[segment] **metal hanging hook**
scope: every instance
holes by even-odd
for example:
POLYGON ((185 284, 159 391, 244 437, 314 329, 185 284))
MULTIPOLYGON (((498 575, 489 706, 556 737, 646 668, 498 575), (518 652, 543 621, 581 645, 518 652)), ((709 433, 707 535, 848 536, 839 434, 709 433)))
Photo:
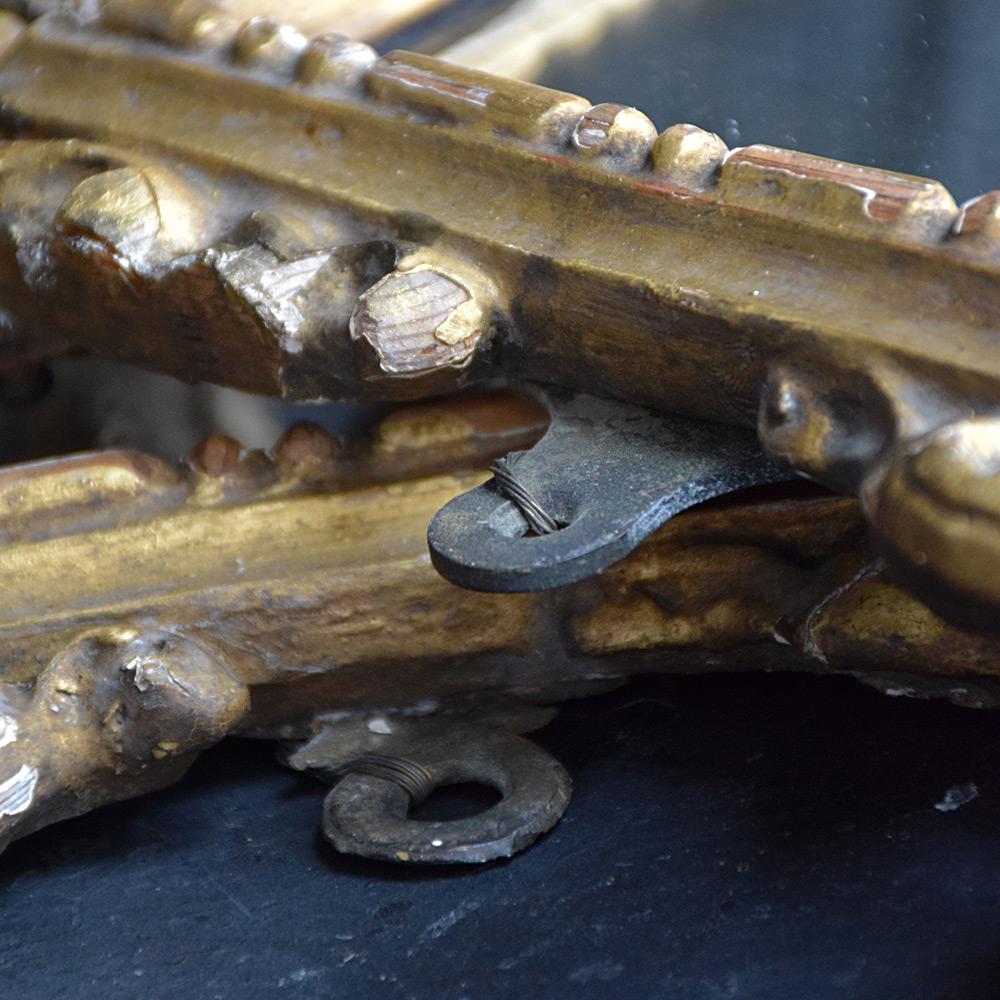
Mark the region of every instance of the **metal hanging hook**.
MULTIPOLYGON (((328 727, 287 759, 290 765, 336 783, 324 801, 323 833, 339 851, 379 860, 445 864, 486 862, 510 856, 523 849, 556 824, 569 804, 572 781, 562 765, 545 750, 510 729, 478 722, 393 719, 388 733, 375 732, 357 720, 328 727), (444 785, 470 783, 493 787, 501 799, 477 815, 458 820, 426 821, 410 818, 410 810, 444 785)), ((551 710, 531 710, 531 728, 552 716, 551 710)))
POLYGON ((535 389, 552 414, 548 433, 529 451, 513 453, 493 466, 494 479, 456 498, 440 510, 429 527, 428 541, 433 564, 446 579, 469 589, 498 592, 523 592, 562 586, 592 576, 624 557, 667 519, 702 501, 750 486, 794 478, 794 473, 767 460, 752 431, 666 415, 635 406, 580 394, 535 389))

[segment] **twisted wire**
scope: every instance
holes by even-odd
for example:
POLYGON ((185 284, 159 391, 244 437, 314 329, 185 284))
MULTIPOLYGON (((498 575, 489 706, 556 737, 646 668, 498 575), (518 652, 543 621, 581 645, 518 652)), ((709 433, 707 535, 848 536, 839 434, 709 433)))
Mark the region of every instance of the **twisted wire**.
POLYGON ((546 535, 559 530, 559 525, 538 502, 527 489, 515 476, 506 458, 501 458, 493 463, 490 469, 494 476, 497 489, 503 497, 514 503, 533 532, 538 535, 546 535))
POLYGON ((435 786, 435 781, 431 774, 422 766, 408 759, 372 752, 365 752, 354 758, 337 770, 344 774, 359 774, 389 780, 403 788, 415 803, 422 802, 428 796, 435 786))

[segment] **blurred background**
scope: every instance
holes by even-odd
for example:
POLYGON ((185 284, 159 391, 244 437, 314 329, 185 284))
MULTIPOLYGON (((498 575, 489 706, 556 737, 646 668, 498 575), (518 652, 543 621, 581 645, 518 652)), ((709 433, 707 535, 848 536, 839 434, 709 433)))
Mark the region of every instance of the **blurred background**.
POLYGON ((537 79, 543 83, 581 93, 596 101, 611 100, 640 107, 662 128, 680 120, 718 132, 731 147, 761 142, 937 179, 950 189, 959 203, 1000 185, 1000 28, 997 5, 986 0, 707 0, 662 0, 651 2, 608 25, 603 37, 584 52, 553 53, 537 79))

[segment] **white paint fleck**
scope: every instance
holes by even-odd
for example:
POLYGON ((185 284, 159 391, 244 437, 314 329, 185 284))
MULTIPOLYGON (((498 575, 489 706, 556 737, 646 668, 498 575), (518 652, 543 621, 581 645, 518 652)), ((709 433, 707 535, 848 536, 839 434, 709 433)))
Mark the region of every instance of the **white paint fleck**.
POLYGON ((844 185, 862 196, 862 211, 867 218, 872 218, 870 208, 876 197, 876 190, 859 185, 851 184, 844 185))
POLYGON ((933 807, 940 812, 949 812, 954 811, 979 797, 980 793, 976 784, 970 781, 963 784, 950 787, 946 792, 942 800, 933 807))
POLYGON ((4 715, 0 715, 0 748, 8 745, 16 741, 18 733, 18 726, 15 719, 4 715))
POLYGON ((28 809, 33 801, 34 792, 38 777, 38 770, 32 766, 24 764, 14 775, 0 784, 0 817, 17 815, 28 809))
POLYGON ((439 839, 433 839, 431 842, 431 846, 435 847, 439 847, 443 846, 443 841, 439 839))
POLYGON ((191 695, 192 691, 188 685, 171 671, 169 664, 160 657, 148 655, 140 655, 132 658, 120 668, 123 672, 132 673, 132 683, 137 690, 144 693, 155 687, 164 688, 171 686, 178 688, 186 694, 191 695))
POLYGON ((386 718, 380 716, 369 719, 367 723, 367 728, 371 733, 383 735, 387 735, 392 733, 392 727, 386 718))
POLYGON ((121 671, 133 673, 134 677, 134 684, 138 690, 143 691, 148 690, 148 684, 142 674, 143 658, 137 655, 122 665, 121 671))

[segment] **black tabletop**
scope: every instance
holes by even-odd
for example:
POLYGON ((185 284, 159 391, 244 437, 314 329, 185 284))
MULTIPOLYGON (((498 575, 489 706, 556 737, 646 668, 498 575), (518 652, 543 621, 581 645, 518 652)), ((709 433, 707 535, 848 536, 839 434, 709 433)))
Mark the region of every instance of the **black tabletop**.
POLYGON ((279 767, 265 744, 234 740, 205 755, 182 786, 49 829, 10 848, 2 863, 3 920, 0 929, 0 995, 7 997, 204 1000, 282 997, 357 1000, 379 997, 436 1000, 654 998, 770 1000, 969 1000, 1000 995, 1000 718, 994 713, 884 696, 843 678, 744 675, 640 680, 609 696, 570 703, 538 739, 570 769, 576 786, 569 812, 555 830, 518 858, 479 868, 404 868, 338 856, 317 833, 323 786, 279 767))

